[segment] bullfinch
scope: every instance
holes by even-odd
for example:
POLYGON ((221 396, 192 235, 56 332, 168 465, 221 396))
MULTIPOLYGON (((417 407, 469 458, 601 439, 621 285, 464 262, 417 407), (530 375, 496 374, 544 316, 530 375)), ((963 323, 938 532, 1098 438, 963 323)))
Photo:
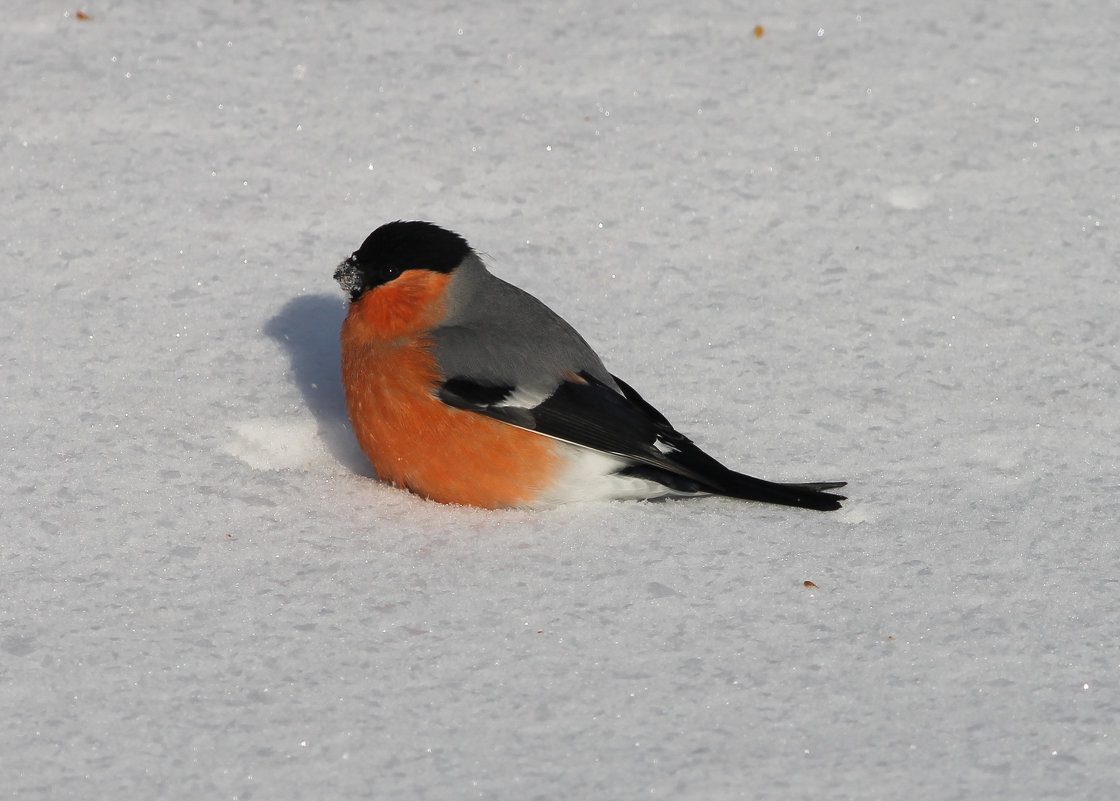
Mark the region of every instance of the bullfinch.
POLYGON ((538 299, 492 274, 463 237, 429 222, 395 221, 376 228, 333 275, 349 298, 349 309, 341 330, 341 369, 347 409, 356 439, 380 479, 435 501, 488 508, 545 507, 577 501, 718 495, 820 510, 836 510, 845 496, 826 492, 846 482, 775 483, 732 471, 701 450, 626 383, 610 373, 582 336, 538 299))

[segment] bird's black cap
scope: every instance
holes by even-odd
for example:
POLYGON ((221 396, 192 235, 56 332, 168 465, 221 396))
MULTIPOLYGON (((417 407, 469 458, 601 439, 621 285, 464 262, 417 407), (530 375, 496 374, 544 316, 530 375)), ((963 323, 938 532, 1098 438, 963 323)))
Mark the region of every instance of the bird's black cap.
POLYGON ((417 269, 450 274, 472 250, 463 237, 429 222, 415 221, 394 221, 381 226, 372 232, 355 252, 339 266, 334 275, 335 280, 350 294, 352 302, 358 300, 364 292, 393 280, 403 272, 417 269))

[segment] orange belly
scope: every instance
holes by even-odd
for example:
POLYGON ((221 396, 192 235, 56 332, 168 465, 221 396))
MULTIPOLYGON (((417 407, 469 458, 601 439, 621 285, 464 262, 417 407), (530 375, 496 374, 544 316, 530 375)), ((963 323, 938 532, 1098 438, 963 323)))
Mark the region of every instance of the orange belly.
POLYGON ((427 344, 421 339, 381 343, 359 342, 348 336, 349 318, 342 331, 342 374, 348 412, 357 441, 380 478, 439 502, 496 508, 529 504, 553 481, 562 464, 555 443, 548 438, 469 412, 446 406, 432 394, 442 379, 427 344))

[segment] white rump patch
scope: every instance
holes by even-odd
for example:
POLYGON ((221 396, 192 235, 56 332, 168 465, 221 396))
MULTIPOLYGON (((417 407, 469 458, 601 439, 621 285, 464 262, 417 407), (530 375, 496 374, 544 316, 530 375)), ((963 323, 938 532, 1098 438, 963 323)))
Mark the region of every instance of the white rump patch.
POLYGON ((704 493, 683 493, 646 478, 618 474, 618 470, 629 466, 630 462, 614 455, 557 440, 567 463, 563 471, 553 486, 543 493, 532 503, 526 505, 532 507, 546 507, 567 503, 592 501, 646 499, 670 496, 690 496, 704 493))

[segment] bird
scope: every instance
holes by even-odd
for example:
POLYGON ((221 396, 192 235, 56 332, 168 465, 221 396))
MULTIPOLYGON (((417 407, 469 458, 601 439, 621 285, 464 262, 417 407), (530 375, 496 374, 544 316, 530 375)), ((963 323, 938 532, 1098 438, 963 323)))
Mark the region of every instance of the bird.
POLYGON ((464 237, 429 221, 399 220, 378 226, 351 255, 339 264, 333 276, 348 297, 348 309, 340 331, 342 386, 353 433, 379 479, 437 502, 487 508, 545 508, 582 501, 721 496, 824 511, 838 509, 847 497, 829 492, 847 482, 776 483, 736 472, 705 453, 623 380, 610 373, 599 356, 572 326, 534 296, 494 275, 464 237))

